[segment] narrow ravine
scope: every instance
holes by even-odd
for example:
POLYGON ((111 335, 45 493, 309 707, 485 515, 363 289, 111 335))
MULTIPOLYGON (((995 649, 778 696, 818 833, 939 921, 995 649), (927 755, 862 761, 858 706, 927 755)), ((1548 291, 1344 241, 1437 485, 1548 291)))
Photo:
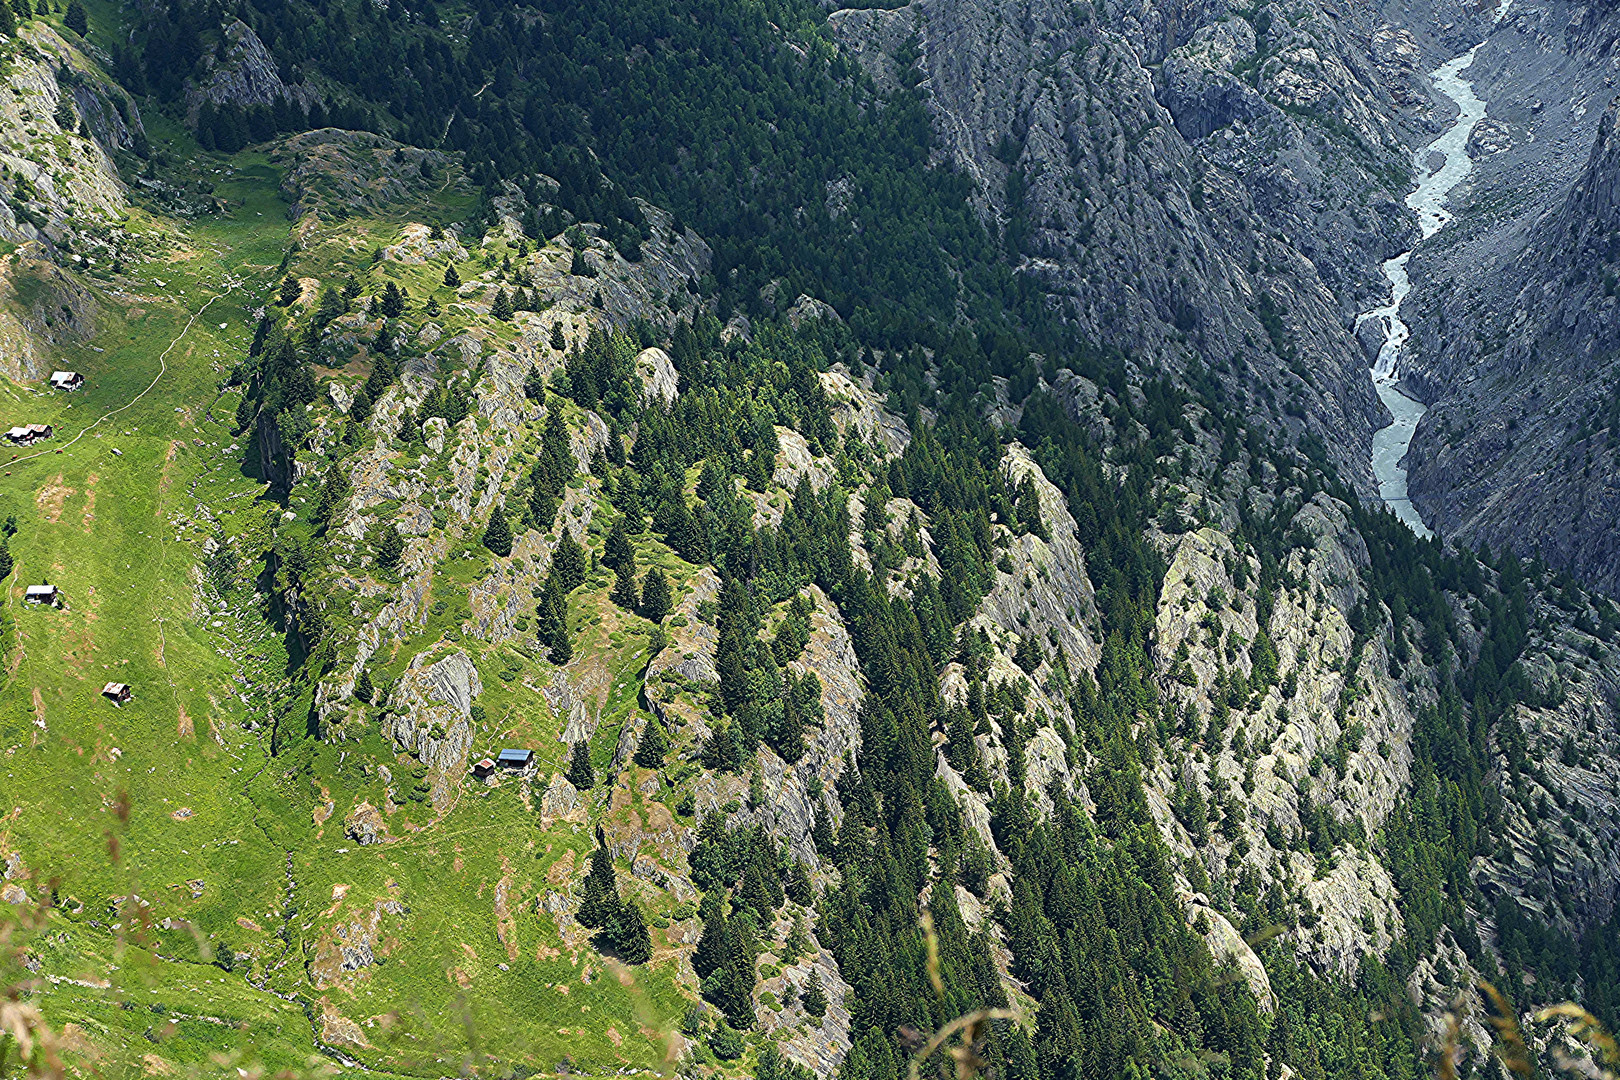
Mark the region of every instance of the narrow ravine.
MULTIPOLYGON (((1392 423, 1374 434, 1371 464, 1381 498, 1397 516, 1423 538, 1432 535, 1408 497, 1407 470, 1401 465, 1426 406, 1398 389, 1400 352, 1410 335, 1409 327, 1400 319, 1399 308, 1412 287, 1407 272, 1411 249, 1383 263, 1383 271, 1391 286, 1390 302, 1360 315, 1356 324, 1373 318, 1383 321, 1385 336, 1370 374, 1379 396, 1393 417, 1392 423)), ((1459 111, 1455 123, 1415 156, 1422 179, 1404 201, 1419 216, 1420 242, 1429 239, 1453 218, 1446 205, 1450 192, 1464 180, 1473 166, 1465 148, 1474 128, 1486 115, 1486 103, 1473 92, 1472 85, 1461 75, 1472 63, 1483 41, 1430 73, 1434 87, 1455 102, 1459 111), (1436 153, 1443 158, 1438 168, 1431 169, 1428 164, 1436 153)), ((1512 0, 1503 0, 1493 17, 1493 28, 1505 14, 1512 0)))

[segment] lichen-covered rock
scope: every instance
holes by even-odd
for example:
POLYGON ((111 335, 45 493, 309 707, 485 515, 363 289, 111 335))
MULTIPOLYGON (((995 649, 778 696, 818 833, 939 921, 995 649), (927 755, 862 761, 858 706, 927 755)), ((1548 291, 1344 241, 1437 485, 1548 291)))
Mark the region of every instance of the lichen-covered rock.
POLYGON ((380 811, 369 802, 363 801, 355 805, 345 820, 345 834, 363 846, 385 842, 389 839, 386 823, 380 811))
POLYGON ((552 820, 560 818, 571 818, 583 808, 580 793, 563 775, 555 775, 541 797, 540 812, 543 820, 552 820))
POLYGON ((457 649, 428 664, 426 653, 415 657, 396 685, 383 718, 383 733, 404 751, 415 754, 429 769, 434 806, 442 806, 449 795, 449 778, 463 773, 473 738, 471 708, 473 700, 483 691, 478 671, 466 653, 457 649))
POLYGON ((128 204, 127 191, 109 152, 130 145, 141 122, 127 93, 106 78, 99 68, 42 21, 30 22, 18 31, 22 47, 10 51, 3 81, 11 93, 0 95, 0 162, 12 197, 0 202, 0 237, 16 244, 39 240, 49 249, 72 237, 77 257, 111 261, 120 222, 128 204), (65 96, 90 129, 92 138, 79 135, 76 124, 66 131, 57 128, 57 107, 65 96), (120 101, 130 118, 126 125, 111 102, 120 101))
POLYGON ((789 491, 794 491, 802 478, 808 477, 813 488, 821 491, 831 482, 835 474, 834 465, 830 458, 817 456, 813 454, 804 436, 788 428, 777 426, 778 450, 773 477, 773 482, 789 491))
POLYGON ((204 101, 216 105, 233 104, 243 107, 274 105, 278 99, 298 104, 306 108, 317 99, 308 84, 286 84, 280 77, 275 60, 253 29, 239 19, 233 19, 223 27, 224 54, 210 53, 204 56, 203 80, 187 89, 188 120, 195 122, 196 115, 204 101))
POLYGON ((794 329, 799 329, 805 321, 824 321, 842 323, 842 319, 831 305, 808 295, 801 294, 787 312, 787 320, 794 329))
POLYGON ((1044 540, 1030 532, 1013 538, 1004 552, 1013 570, 998 570, 993 585, 974 619, 974 625, 1010 629, 1036 637, 1044 653, 1054 647, 1063 649, 1077 666, 1090 671, 1100 657, 1100 646, 1089 629, 1097 622, 1095 599, 1075 521, 1069 511, 1066 497, 1051 483, 1022 445, 1015 443, 1006 452, 1002 466, 1012 487, 1030 478, 1040 498, 1042 520, 1051 539, 1044 540))
MULTIPOLYGON (((762 824, 787 845, 794 856, 815 870, 822 864, 811 837, 818 800, 809 792, 812 777, 819 780, 824 792, 821 797, 836 822, 842 811, 833 789, 846 760, 853 761, 860 744, 859 708, 865 692, 851 639, 837 610, 816 586, 807 590, 814 603, 811 638, 802 656, 787 665, 796 677, 813 672, 821 683, 821 704, 826 720, 819 730, 806 731, 807 752, 791 767, 768 748, 761 748, 756 762, 766 797, 735 816, 737 821, 762 824)), ((705 807, 722 805, 731 795, 723 785, 698 784, 698 805, 705 807)))
POLYGON ((658 400, 667 404, 675 401, 678 394, 678 376, 672 359, 664 349, 652 346, 638 354, 635 361, 636 373, 642 384, 643 396, 648 400, 658 400))
POLYGON ((862 437, 887 453, 898 454, 910 443, 910 432, 903 420, 886 411, 882 400, 866 382, 853 380, 842 364, 837 362, 829 371, 821 373, 820 378, 829 400, 835 422, 841 434, 853 426, 862 437))
POLYGON ((335 918, 321 930, 313 947, 314 955, 306 967, 310 980, 317 989, 325 989, 342 981, 350 973, 375 965, 388 950, 379 937, 384 915, 402 920, 406 912, 399 899, 389 895, 374 899, 370 904, 349 900, 350 886, 338 885, 334 891, 333 911, 322 915, 323 922, 328 918, 335 918))
MULTIPOLYGON (((401 227, 401 240, 383 248, 384 260, 417 265, 437 260, 465 262, 470 256, 455 234, 447 232, 438 239, 433 238, 431 227, 416 223, 410 223, 401 227)), ((434 323, 424 327, 422 333, 430 336, 431 340, 424 338, 423 344, 432 345, 442 333, 434 323)))
POLYGON ((1275 1008, 1275 998, 1264 966, 1249 944, 1224 915, 1208 905, 1207 898, 1182 890, 1178 896, 1186 909, 1190 925, 1203 936, 1206 946, 1217 962, 1229 960, 1237 966, 1262 1010, 1269 1012, 1275 1008))
MULTIPOLYGON (((1383 419, 1349 315, 1388 296, 1377 262, 1408 245, 1415 226, 1404 206, 1408 137, 1392 98, 1407 88, 1428 97, 1420 71, 1382 72, 1369 56, 1376 10, 1296 3, 1274 19, 1261 44, 1250 24, 1228 9, 1145 2, 1118 9, 1053 0, 936 0, 887 11, 845 10, 828 17, 833 37, 886 94, 921 86, 941 156, 971 182, 974 206, 988 224, 1019 213, 1031 226, 1020 242, 1020 274, 1064 309, 1066 319, 1091 340, 1116 342, 1154 369, 1181 371, 1191 353, 1212 361, 1211 371, 1254 416, 1269 416, 1257 388, 1301 385, 1284 354, 1311 377, 1301 423, 1322 438, 1341 473, 1371 495, 1370 436, 1383 419), (1288 347, 1254 349, 1268 338, 1261 310, 1287 310, 1288 347), (1023 177, 1012 209, 1009 177, 1023 177)), ((853 230, 865 227, 860 193, 842 185, 827 198, 853 230)))
POLYGON ((771 989, 780 1000, 790 983, 800 996, 812 973, 818 975, 828 1001, 826 1013, 818 1020, 807 1015, 799 1002, 778 1014, 767 1008, 756 1008, 763 1029, 768 1032, 782 1031, 785 1035, 778 1044, 784 1057, 805 1067, 817 1076, 832 1076, 851 1047, 850 1026, 851 988, 842 978, 835 960, 826 952, 820 951, 813 957, 785 969, 781 975, 761 982, 755 995, 771 989))
MULTIPOLYGON (((281 186, 292 204, 288 213, 294 220, 338 216, 409 204, 419 204, 443 183, 423 177, 423 165, 440 174, 451 159, 439 152, 406 146, 374 133, 325 128, 293 135, 279 142, 271 157, 286 170, 281 186)), ((397 262, 423 262, 429 253, 466 255, 452 236, 441 242, 428 240, 426 226, 408 224, 405 239, 390 247, 397 262)))

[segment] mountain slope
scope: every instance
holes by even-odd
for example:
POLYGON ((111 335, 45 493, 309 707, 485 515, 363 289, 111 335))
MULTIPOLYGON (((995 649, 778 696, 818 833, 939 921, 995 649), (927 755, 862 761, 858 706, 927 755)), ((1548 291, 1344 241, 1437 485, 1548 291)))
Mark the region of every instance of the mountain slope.
MULTIPOLYGON (((135 207, 106 241, 127 261, 85 269, 51 236, 38 257, 100 313, 84 336, 34 346, 87 376, 85 390, 52 396, 20 378, 5 391, 15 422, 52 422, 60 434, 9 461, 0 511, 13 514, 0 723, 10 815, 0 843, 10 938, 3 978, 62 1035, 71 1069, 300 1070, 331 1060, 396 1075, 605 1073, 899 1080, 925 1033, 977 1008, 1007 1008, 978 1048, 988 1072, 1034 1080, 1095 1076, 1413 1075, 1443 1042, 1453 1009, 1481 1069, 1491 1040, 1473 979, 1494 979, 1521 1009, 1574 996, 1615 1022, 1615 606, 1535 562, 1418 540, 1384 511, 1364 507, 1328 456, 1288 445, 1213 382, 1190 388, 1150 376, 1155 365, 1009 320, 939 326, 859 304, 844 314, 785 279, 743 304, 737 234, 708 235, 627 187, 533 167, 496 177, 476 154, 342 127, 274 134, 276 107, 224 98, 197 143, 171 119, 151 119, 150 167, 121 155, 135 207), (23 585, 56 583, 58 605, 24 605, 23 585), (128 703, 100 696, 108 680, 133 686, 128 703)), ((515 15, 331 6, 323 16, 428 49, 440 21, 466 28, 470 75, 487 59, 499 77, 515 15)), ((171 106, 254 49, 200 46, 190 72, 136 64, 171 106)), ((296 81, 343 120, 366 120, 364 99, 323 67, 296 81)), ((173 48, 199 13, 180 5, 138 29, 173 48)), ((1563 1045, 1548 1027, 1526 1026, 1549 1065, 1563 1045)), ((963 190, 947 216, 1001 212, 963 190)), ((983 282, 1005 281, 966 246, 955 251, 983 282)), ((735 225, 754 244, 778 226, 735 225)))
POLYGON ((1045 295, 1048 308, 1092 340, 1113 343, 1148 368, 1183 373, 1195 382, 1206 364, 1234 407, 1284 431, 1319 436, 1343 474, 1365 485, 1371 431, 1381 423, 1349 319, 1374 295, 1378 250, 1398 248, 1412 226, 1398 204, 1406 182, 1403 128, 1392 97, 1411 91, 1412 71, 1378 67, 1366 44, 1375 28, 1359 9, 1342 18, 1313 4, 1274 5, 1241 13, 1163 6, 1117 11, 1058 4, 919 2, 893 10, 843 9, 828 19, 840 42, 878 77, 925 92, 943 157, 975 180, 975 205, 1004 238, 1021 276, 1045 295))

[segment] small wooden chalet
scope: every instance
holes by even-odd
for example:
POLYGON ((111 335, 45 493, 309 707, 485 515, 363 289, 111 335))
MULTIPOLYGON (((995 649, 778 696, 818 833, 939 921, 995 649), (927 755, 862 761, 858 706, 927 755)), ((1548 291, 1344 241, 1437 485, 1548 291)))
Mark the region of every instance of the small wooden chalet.
POLYGON ((15 445, 27 446, 42 439, 48 439, 54 437, 54 428, 48 424, 29 424, 14 427, 5 432, 5 437, 15 445))
POLYGON ((76 390, 83 385, 83 377, 80 373, 69 371, 54 371, 50 378, 50 383, 53 389, 67 391, 76 390))
POLYGON ((496 767, 494 762, 488 758, 484 758, 475 763, 472 767, 472 771, 475 776, 481 779, 486 778, 492 774, 496 767))
POLYGON ((47 583, 36 585, 28 585, 25 590, 25 602, 36 604, 54 604, 58 595, 57 587, 47 583))
POLYGON ((529 749, 508 748, 500 750, 497 759, 499 766, 505 769, 520 770, 527 768, 533 762, 533 751, 529 749))
POLYGON ((104 686, 102 694, 115 704, 121 704, 131 700, 132 694, 131 689, 128 684, 109 682, 104 686))

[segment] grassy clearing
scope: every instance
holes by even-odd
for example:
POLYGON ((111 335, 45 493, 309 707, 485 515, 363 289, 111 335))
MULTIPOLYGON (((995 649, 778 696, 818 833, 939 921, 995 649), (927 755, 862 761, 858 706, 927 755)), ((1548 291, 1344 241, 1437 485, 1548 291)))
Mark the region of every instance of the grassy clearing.
MULTIPOLYGON (((179 230, 166 222, 165 257, 136 266, 103 293, 99 335, 54 359, 87 375, 83 391, 58 396, 31 386, 0 387, 0 421, 54 423, 61 434, 44 457, 0 465, 0 513, 17 515, 16 572, 3 596, 16 643, 0 701, 0 767, 6 816, 0 848, 23 852, 35 896, 54 878, 59 907, 32 946, 48 974, 98 986, 56 981, 40 997, 53 1024, 77 1024, 96 1051, 129 1063, 151 1053, 172 1066, 217 1064, 216 1054, 248 1054, 270 1068, 306 1068, 329 1010, 357 1022, 363 1040, 342 1050, 375 1069, 431 1077, 465 1067, 486 1071, 671 1067, 664 1034, 687 1004, 667 966, 615 972, 578 936, 570 943, 536 901, 567 878, 546 879, 561 858, 581 872, 592 841, 588 829, 564 820, 542 831, 534 791, 465 785, 441 819, 420 807, 388 818, 394 843, 363 848, 344 836, 343 818, 358 801, 385 804, 379 765, 402 766, 372 725, 358 742, 304 744, 294 756, 269 758, 263 688, 283 675, 286 654, 243 589, 220 611, 204 608, 197 584, 205 544, 216 529, 233 536, 254 529, 266 511, 231 429, 236 396, 219 388, 252 339, 253 311, 273 288, 289 236, 280 173, 266 154, 244 152, 227 164, 194 155, 188 180, 210 182, 228 210, 179 230), (335 948, 335 926, 370 915, 387 899, 402 913, 379 915, 376 963, 325 985, 305 973, 335 948), (23 608, 21 585, 47 579, 63 590, 61 609, 23 608), (167 348, 167 370, 150 392, 59 455, 53 450, 152 383, 167 348), (117 708, 98 693, 109 679, 133 685, 135 700, 117 708), (180 335, 192 313, 213 297, 207 312, 180 335), (232 955, 232 971, 206 963, 232 955)), ((461 640, 481 667, 488 724, 479 734, 481 751, 509 741, 538 748, 544 773, 563 767, 562 718, 524 683, 548 680, 550 666, 525 651, 461 640)), ((647 637, 609 606, 599 585, 571 598, 571 623, 587 623, 579 660, 609 686, 593 751, 605 767, 623 723, 634 718, 647 637)), ((428 625, 378 671, 392 678, 416 651, 455 633, 466 612, 466 589, 489 562, 476 547, 471 558, 448 559, 435 577, 428 625)), ((311 237, 309 266, 324 279, 371 271, 371 247, 398 238, 398 222, 349 221, 311 237)), ((387 265, 416 298, 437 294, 437 268, 387 265)), ((179 133, 154 117, 154 141, 180 159, 179 133)))

